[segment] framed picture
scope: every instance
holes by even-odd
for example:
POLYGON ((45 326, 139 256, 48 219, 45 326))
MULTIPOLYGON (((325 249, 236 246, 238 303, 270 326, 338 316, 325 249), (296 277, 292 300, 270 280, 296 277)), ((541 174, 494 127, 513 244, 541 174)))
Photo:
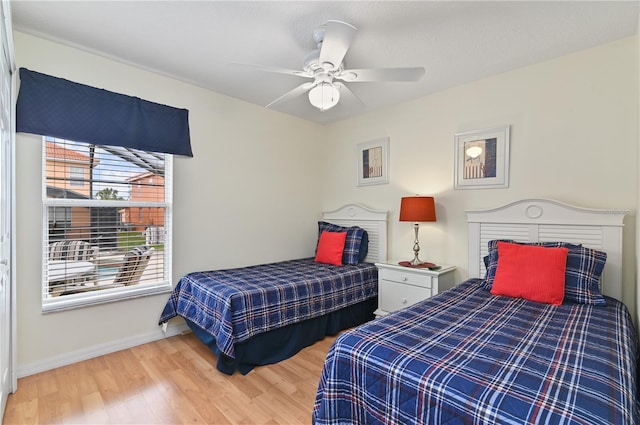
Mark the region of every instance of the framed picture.
POLYGON ((455 166, 454 189, 505 188, 509 186, 509 126, 483 130, 464 132, 455 135, 455 141, 454 162, 455 166))
POLYGON ((358 186, 385 184, 389 182, 389 138, 382 138, 363 143, 357 145, 358 169, 358 186))

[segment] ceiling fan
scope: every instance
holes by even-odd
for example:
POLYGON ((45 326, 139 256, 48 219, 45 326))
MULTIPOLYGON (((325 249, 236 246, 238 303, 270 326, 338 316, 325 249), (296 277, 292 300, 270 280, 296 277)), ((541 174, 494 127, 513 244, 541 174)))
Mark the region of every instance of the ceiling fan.
POLYGON ((318 27, 313 31, 313 37, 317 44, 317 48, 311 52, 304 58, 302 71, 258 65, 244 64, 235 64, 255 68, 264 71, 298 76, 314 80, 302 84, 281 96, 266 106, 268 108, 290 100, 307 92, 311 104, 322 111, 328 110, 336 105, 340 99, 341 92, 356 98, 358 97, 343 83, 390 81, 400 81, 404 82, 417 81, 424 75, 425 71, 423 67, 363 69, 345 69, 344 58, 355 35, 357 28, 350 24, 335 20, 330 20, 325 24, 318 27))

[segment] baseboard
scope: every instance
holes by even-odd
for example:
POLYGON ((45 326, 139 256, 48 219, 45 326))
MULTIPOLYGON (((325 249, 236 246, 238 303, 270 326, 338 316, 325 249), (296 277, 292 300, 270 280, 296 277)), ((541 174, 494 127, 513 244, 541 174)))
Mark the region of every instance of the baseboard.
POLYGON ((146 334, 139 335, 108 343, 98 345, 52 357, 39 361, 19 366, 17 372, 18 378, 20 378, 64 366, 108 354, 165 338, 181 334, 190 330, 186 323, 169 327, 165 334, 160 328, 156 331, 146 334))

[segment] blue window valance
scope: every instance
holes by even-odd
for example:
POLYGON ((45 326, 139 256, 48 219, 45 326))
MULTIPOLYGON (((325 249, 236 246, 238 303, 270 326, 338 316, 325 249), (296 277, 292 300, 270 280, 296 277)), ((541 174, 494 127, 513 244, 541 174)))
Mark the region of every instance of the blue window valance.
POLYGON ((147 151, 193 156, 190 144, 190 136, 188 118, 188 110, 176 108, 93 87, 29 70, 20 67, 20 78, 21 82, 16 107, 16 131, 49 136, 86 143, 127 147, 147 151))

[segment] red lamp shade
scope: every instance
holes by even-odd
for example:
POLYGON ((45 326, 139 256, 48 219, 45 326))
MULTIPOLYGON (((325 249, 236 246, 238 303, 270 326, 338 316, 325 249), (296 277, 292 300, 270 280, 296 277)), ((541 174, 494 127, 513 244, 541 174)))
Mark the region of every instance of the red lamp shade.
POLYGON ((401 198, 400 214, 399 221, 420 222, 435 222, 436 220, 435 202, 433 197, 419 196, 415 196, 413 197, 405 197, 401 198))

